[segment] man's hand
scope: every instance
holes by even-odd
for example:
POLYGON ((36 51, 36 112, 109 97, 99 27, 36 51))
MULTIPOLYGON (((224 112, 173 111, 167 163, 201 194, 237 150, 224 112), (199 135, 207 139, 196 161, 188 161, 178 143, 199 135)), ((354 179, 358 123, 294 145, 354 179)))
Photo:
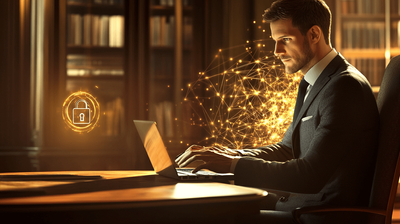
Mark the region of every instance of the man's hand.
POLYGON ((235 156, 240 156, 240 154, 235 150, 230 149, 219 145, 208 147, 200 146, 196 145, 192 145, 182 154, 176 158, 175 162, 180 166, 178 167, 184 167, 194 161, 200 160, 205 163, 195 168, 192 172, 196 172, 203 168, 212 170, 213 171, 222 173, 226 173, 230 172, 231 163, 235 156))

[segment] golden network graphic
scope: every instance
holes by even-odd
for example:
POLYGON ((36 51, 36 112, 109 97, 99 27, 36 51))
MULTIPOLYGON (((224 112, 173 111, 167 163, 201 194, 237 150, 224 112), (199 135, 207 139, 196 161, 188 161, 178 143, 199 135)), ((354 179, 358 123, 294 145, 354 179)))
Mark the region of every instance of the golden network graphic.
POLYGON ((62 111, 62 115, 65 122, 70 129, 76 132, 82 133, 85 132, 89 132, 95 128, 98 122, 100 115, 100 106, 98 102, 90 93, 82 91, 77 92, 73 93, 64 101, 62 111))
POLYGON ((265 51, 265 45, 260 42, 253 42, 254 50, 248 45, 236 47, 243 48, 244 52, 235 57, 227 57, 225 52, 231 52, 233 48, 227 49, 220 49, 214 60, 204 72, 200 72, 198 80, 188 85, 188 89, 184 101, 190 104, 195 114, 190 120, 191 125, 203 127, 207 130, 208 136, 202 141, 238 149, 259 147, 277 142, 281 140, 292 120, 298 87, 303 74, 285 74, 284 66, 276 56, 270 51, 265 51))

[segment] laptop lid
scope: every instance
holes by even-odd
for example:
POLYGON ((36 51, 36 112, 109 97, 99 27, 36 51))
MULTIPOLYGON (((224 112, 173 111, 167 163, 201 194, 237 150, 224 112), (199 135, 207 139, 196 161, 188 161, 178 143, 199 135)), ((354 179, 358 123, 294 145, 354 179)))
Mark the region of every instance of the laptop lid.
POLYGON ((151 163, 156 173, 165 176, 170 177, 175 179, 179 179, 178 175, 175 169, 174 164, 171 159, 167 151, 166 147, 156 126, 156 121, 150 121, 134 120, 135 125, 142 141, 151 163))
POLYGON ((174 165, 175 164, 169 155, 167 149, 157 128, 155 121, 150 121, 134 120, 135 125, 137 129, 145 148, 152 165, 156 173, 160 174, 160 175, 176 179, 185 180, 202 180, 206 179, 223 180, 233 180, 234 175, 231 173, 217 173, 210 171, 203 171, 201 170, 194 174, 190 171, 194 170, 185 168, 181 169, 180 168, 176 169, 174 165))

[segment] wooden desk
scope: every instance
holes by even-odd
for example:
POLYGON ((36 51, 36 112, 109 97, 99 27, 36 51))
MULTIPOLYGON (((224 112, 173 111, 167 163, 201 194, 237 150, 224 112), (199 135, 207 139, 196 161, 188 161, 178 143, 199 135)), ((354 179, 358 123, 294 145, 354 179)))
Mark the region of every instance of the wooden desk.
POLYGON ((53 180, 39 181, 35 180, 23 181, 16 179, 4 181, 0 179, 0 219, 13 220, 14 223, 116 223, 231 223, 238 216, 257 214, 259 210, 259 202, 267 193, 261 190, 214 182, 181 182, 160 176, 151 171, 72 171, 70 172, 44 172, 22 173, 2 173, 0 176, 11 175, 67 174, 84 175, 101 175, 103 179, 87 180, 53 180))

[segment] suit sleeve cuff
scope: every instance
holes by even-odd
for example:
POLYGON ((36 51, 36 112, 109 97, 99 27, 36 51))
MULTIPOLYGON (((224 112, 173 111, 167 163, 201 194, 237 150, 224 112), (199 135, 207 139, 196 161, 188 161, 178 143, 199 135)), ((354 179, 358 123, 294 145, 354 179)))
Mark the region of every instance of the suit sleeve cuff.
POLYGON ((230 169, 230 173, 234 173, 236 166, 238 162, 241 157, 235 157, 232 162, 231 165, 230 169))

